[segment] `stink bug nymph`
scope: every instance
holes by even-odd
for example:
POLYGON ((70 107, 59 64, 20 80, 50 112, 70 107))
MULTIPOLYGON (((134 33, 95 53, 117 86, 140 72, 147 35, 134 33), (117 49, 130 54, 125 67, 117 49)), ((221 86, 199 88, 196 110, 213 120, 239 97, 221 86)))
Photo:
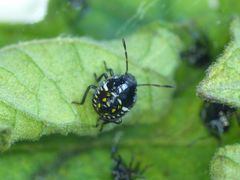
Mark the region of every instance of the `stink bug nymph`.
POLYGON ((112 69, 107 67, 106 63, 104 62, 106 72, 105 72, 98 76, 94 72, 95 79, 99 86, 93 85, 89 85, 86 90, 80 102, 71 102, 75 104, 83 105, 90 89, 94 89, 94 93, 92 99, 92 104, 94 109, 99 116, 96 126, 97 128, 101 123, 100 132, 104 125, 110 123, 120 124, 122 121, 122 117, 132 108, 136 101, 137 97, 137 87, 142 86, 151 86, 169 88, 173 87, 169 85, 149 84, 138 84, 135 77, 132 74, 128 73, 128 56, 126 48, 126 44, 124 39, 122 39, 123 46, 125 54, 126 66, 126 70, 124 74, 119 75, 115 75, 112 69), (104 78, 104 81, 100 81, 104 78))
POLYGON ((234 112, 236 112, 236 109, 234 108, 229 107, 229 106, 217 103, 204 103, 203 107, 200 114, 202 120, 204 124, 207 128, 209 132, 209 134, 213 136, 220 141, 221 141, 221 137, 224 133, 228 131, 231 125, 230 119, 232 118, 234 112))
POLYGON ((146 166, 141 168, 141 164, 140 161, 134 161, 133 155, 129 163, 126 163, 123 159, 120 154, 117 153, 117 149, 118 148, 114 147, 112 149, 112 158, 113 162, 112 175, 113 180, 130 180, 141 179, 145 179, 144 175, 145 171, 150 167, 148 166, 146 166))
POLYGON ((231 120, 235 113, 238 124, 240 125, 240 119, 239 114, 236 109, 223 104, 218 103, 214 103, 204 102, 200 112, 200 116, 201 120, 208 131, 208 135, 202 136, 196 139, 189 144, 189 146, 194 144, 200 140, 203 140, 209 137, 209 136, 213 136, 221 145, 222 141, 222 137, 224 133, 228 132, 231 126, 231 120))
POLYGON ((209 65, 211 61, 211 57, 210 50, 211 49, 210 45, 209 40, 205 34, 200 32, 194 31, 190 31, 191 36, 193 40, 193 43, 188 49, 181 53, 181 57, 186 60, 187 60, 188 64, 189 64, 195 67, 202 68, 203 68, 209 65))

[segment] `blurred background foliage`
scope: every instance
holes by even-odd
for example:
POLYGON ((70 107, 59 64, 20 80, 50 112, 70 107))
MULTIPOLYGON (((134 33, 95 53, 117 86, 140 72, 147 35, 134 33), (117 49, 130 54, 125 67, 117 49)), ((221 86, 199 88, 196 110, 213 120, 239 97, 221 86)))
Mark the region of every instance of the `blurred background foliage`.
MULTIPOLYGON (((215 139, 210 137, 191 146, 187 145, 194 140, 208 134, 200 119, 199 114, 203 101, 196 96, 196 86, 203 77, 207 67, 190 65, 187 58, 183 58, 175 76, 177 86, 171 110, 165 119, 156 124, 142 125, 120 126, 110 132, 103 133, 96 137, 57 136, 45 137, 37 142, 22 142, 15 145, 9 150, 0 155, 0 178, 9 179, 111 179, 111 163, 110 152, 113 138, 118 130, 123 133, 119 146, 119 152, 128 162, 132 154, 145 165, 152 165, 145 174, 146 179, 209 179, 209 163, 215 151, 219 145, 215 139)), ((211 62, 220 55, 231 38, 229 26, 234 16, 240 13, 240 1, 232 0, 135 0, 128 1, 120 0, 50 0, 47 17, 40 23, 28 25, 18 25, 0 24, 0 47, 22 41, 60 36, 67 37, 89 36, 101 40, 105 40, 123 37, 141 27, 155 21, 161 22, 162 26, 177 34, 185 44, 185 49, 188 49, 194 45, 196 34, 204 35, 208 42, 208 51, 211 62)), ((239 130, 234 119, 233 124, 229 133, 225 134, 223 138, 224 144, 233 144, 239 136, 239 130)))

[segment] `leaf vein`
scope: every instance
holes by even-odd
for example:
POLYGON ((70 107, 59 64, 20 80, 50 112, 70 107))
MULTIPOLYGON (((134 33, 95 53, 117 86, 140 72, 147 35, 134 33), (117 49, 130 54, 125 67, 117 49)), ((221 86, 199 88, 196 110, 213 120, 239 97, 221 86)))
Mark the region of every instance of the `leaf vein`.
MULTIPOLYGON (((58 85, 56 81, 55 81, 49 77, 48 77, 44 71, 34 60, 34 58, 25 51, 23 49, 16 47, 14 47, 18 50, 24 55, 37 67, 44 77, 46 77, 49 81, 53 83, 57 90, 59 91, 61 99, 62 99, 71 110, 75 117, 75 118, 78 117, 77 112, 76 114, 72 107, 68 102, 64 94, 61 89, 58 85)), ((39 83, 38 91, 39 91, 40 85, 39 83)), ((39 98, 37 98, 38 104, 39 102, 39 98)), ((44 48, 43 45, 42 47, 44 48)))

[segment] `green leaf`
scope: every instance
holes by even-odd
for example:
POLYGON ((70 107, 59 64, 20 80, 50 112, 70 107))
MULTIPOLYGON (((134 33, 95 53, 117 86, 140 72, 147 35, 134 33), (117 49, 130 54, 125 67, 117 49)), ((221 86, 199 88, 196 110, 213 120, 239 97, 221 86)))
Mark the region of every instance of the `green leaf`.
POLYGON ((239 28, 239 22, 236 18, 232 26, 232 31, 234 36, 234 40, 226 49, 223 55, 218 59, 216 63, 209 67, 206 76, 203 80, 199 85, 197 89, 197 94, 205 99, 231 105, 231 106, 240 107, 240 52, 239 41, 240 37, 239 28))
MULTIPOLYGON (((9 179, 80 179, 89 179, 93 180, 106 179, 111 179, 112 162, 110 154, 111 146, 111 142, 110 138, 115 135, 111 132, 107 142, 102 139, 82 139, 62 137, 51 138, 51 141, 42 141, 38 144, 29 144, 18 148, 13 151, 2 154, 0 161, 0 176, 9 179), (58 144, 53 142, 58 140, 58 144)), ((207 171, 209 160, 215 148, 208 145, 203 148, 199 146, 188 148, 178 145, 175 146, 171 145, 157 144, 157 136, 154 141, 146 141, 150 136, 138 138, 135 136, 130 136, 124 135, 119 145, 119 152, 127 164, 130 160, 132 155, 134 155, 135 160, 141 162, 141 167, 150 166, 145 173, 146 179, 207 179, 208 175, 207 171), (185 162, 185 168, 182 168, 182 162, 185 162), (201 162, 199 162, 199 157, 202 157, 201 162), (128 141, 124 141, 127 137, 128 141), (131 142, 130 138, 134 138, 131 142)), ((138 129, 127 128, 127 132, 138 129)), ((144 128, 144 126, 138 126, 138 128, 144 128)))
MULTIPOLYGON (((47 135, 55 133, 65 134, 72 133, 81 135, 96 134, 99 130, 93 126, 96 124, 97 115, 93 109, 91 103, 91 96, 90 94, 84 106, 80 107, 73 104, 71 102, 80 100, 88 85, 95 84, 93 74, 95 71, 98 75, 104 72, 103 60, 107 62, 108 66, 114 69, 116 74, 125 72, 125 63, 123 50, 121 40, 117 40, 114 46, 112 42, 104 42, 104 45, 91 39, 83 38, 78 39, 74 38, 59 38, 55 39, 28 42, 7 47, 0 50, 0 127, 3 127, 3 132, 9 132, 0 134, 0 139, 4 139, 2 149, 17 141, 24 140, 37 140, 43 135, 47 135)), ((173 34, 164 30, 156 24, 138 32, 137 34, 126 38, 129 56, 129 71, 136 76, 138 82, 147 83, 173 84, 172 77, 179 60, 177 55, 181 47, 180 42, 173 34), (167 60, 168 69, 164 71, 162 65, 167 60), (178 49, 174 48, 171 41, 176 42, 178 49), (143 49, 145 53, 140 53, 143 49), (141 44, 137 43, 136 38, 141 44), (162 47, 165 51, 161 51, 162 47)), ((166 113, 171 102, 171 95, 174 90, 147 87, 138 89, 138 101, 133 109, 123 120, 131 123, 151 123, 157 121, 166 113)))
MULTIPOLYGON (((1 154, 0 163, 0 177, 24 179, 34 178, 51 179, 82 179, 110 179, 112 164, 110 154, 113 138, 117 131, 122 131, 122 136, 119 143, 119 152, 127 163, 131 160, 131 155, 134 155, 136 161, 141 161, 141 166, 150 165, 149 169, 145 173, 146 179, 209 179, 209 163, 214 152, 217 146, 217 141, 211 137, 201 141, 190 147, 187 145, 200 137, 207 136, 207 131, 200 120, 199 111, 202 105, 201 101, 195 94, 195 87, 204 71, 188 67, 183 62, 178 69, 176 74, 178 87, 173 103, 169 112, 166 116, 159 121, 149 124, 136 124, 129 126, 120 126, 109 133, 104 133, 97 137, 83 137, 69 136, 65 137, 61 136, 50 136, 42 138, 40 141, 31 143, 24 142, 16 144, 8 151, 1 154), (184 168, 181 167, 185 164, 184 168)), ((231 130, 235 135, 227 134, 228 139, 233 139, 238 137, 238 130, 236 126, 235 132, 231 130)))
POLYGON ((8 151, 1 154, 0 163, 0 177, 5 177, 11 179, 18 177, 18 179, 40 178, 45 179, 80 179, 89 179, 93 180, 102 179, 110 179, 112 164, 110 154, 113 138, 117 130, 122 132, 122 137, 119 144, 119 152, 127 163, 131 160, 131 155, 134 155, 136 161, 141 161, 141 166, 150 165, 145 174, 146 179, 207 179, 209 176, 209 162, 216 148, 217 144, 214 138, 209 138, 189 147, 187 145, 198 138, 207 135, 207 131, 201 123, 199 116, 199 110, 201 106, 201 100, 195 96, 195 87, 203 71, 194 69, 182 65, 178 68, 177 79, 179 84, 177 93, 171 109, 167 116, 158 121, 151 124, 136 124, 133 126, 120 127, 111 132, 101 134, 98 138, 67 136, 68 137, 58 136, 43 137, 39 142, 31 143, 19 143, 15 145, 8 151), (188 76, 189 72, 193 76, 188 76), (11 174, 9 169, 14 172, 11 174), (185 164, 184 168, 181 167, 185 164))
POLYGON ((240 175, 240 155, 239 157, 240 149, 240 145, 238 144, 234 144, 236 145, 229 145, 219 149, 216 153, 212 160, 210 168, 211 179, 216 180, 235 179, 239 179, 240 175))

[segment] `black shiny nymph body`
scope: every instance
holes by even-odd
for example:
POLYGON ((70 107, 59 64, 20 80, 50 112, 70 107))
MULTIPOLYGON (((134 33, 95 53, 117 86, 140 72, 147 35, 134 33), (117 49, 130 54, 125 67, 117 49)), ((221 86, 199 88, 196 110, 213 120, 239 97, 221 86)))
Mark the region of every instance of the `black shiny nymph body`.
POLYGON ((191 142, 188 146, 190 146, 194 144, 200 140, 204 140, 210 136, 214 137, 218 142, 220 144, 222 144, 222 138, 224 133, 228 132, 231 127, 233 117, 235 116, 238 123, 240 126, 240 115, 237 111, 237 109, 228 106, 223 104, 217 103, 204 102, 199 114, 202 122, 208 131, 208 135, 200 137, 191 142))
POLYGON ((145 179, 144 172, 150 167, 148 166, 141 167, 141 162, 139 161, 135 161, 133 157, 133 155, 129 163, 127 163, 117 151, 117 147, 115 146, 113 146, 111 156, 113 161, 112 174, 112 179, 115 180, 130 180, 141 179, 145 179))
POLYGON ((127 74, 121 75, 115 75, 111 76, 104 81, 100 83, 95 92, 92 99, 92 104, 96 112, 100 115, 100 119, 107 122, 119 122, 121 117, 125 115, 133 106, 136 101, 136 90, 137 84, 136 80, 134 76, 128 73, 127 74))
POLYGON ((133 106, 136 101, 137 95, 136 96, 137 87, 142 86, 151 86, 169 88, 173 87, 169 85, 149 84, 138 84, 135 78, 132 74, 128 73, 128 56, 127 54, 125 41, 126 40, 122 39, 125 55, 126 63, 126 70, 124 74, 120 75, 115 75, 112 69, 107 67, 107 66, 104 60, 105 72, 98 76, 94 72, 95 79, 99 86, 93 85, 89 85, 86 90, 82 98, 81 102, 72 101, 73 104, 83 105, 86 99, 88 92, 93 88, 94 92, 92 99, 92 104, 95 110, 99 116, 96 126, 97 128, 101 123, 100 131, 102 130, 104 125, 110 123, 120 124, 122 122, 122 118, 133 106))
POLYGON ((200 115, 202 120, 204 124, 207 128, 210 134, 219 140, 221 139, 222 134, 228 131, 230 126, 231 125, 230 120, 233 114, 233 113, 237 110, 226 105, 215 103, 204 103, 202 110, 200 115))

